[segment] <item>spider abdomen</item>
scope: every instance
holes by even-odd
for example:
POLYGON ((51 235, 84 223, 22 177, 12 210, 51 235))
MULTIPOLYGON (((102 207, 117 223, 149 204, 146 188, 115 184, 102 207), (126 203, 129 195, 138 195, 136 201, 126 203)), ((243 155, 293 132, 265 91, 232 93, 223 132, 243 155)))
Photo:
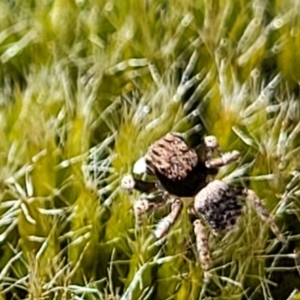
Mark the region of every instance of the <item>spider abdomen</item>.
POLYGON ((236 224, 237 220, 242 213, 242 205, 239 199, 243 196, 244 188, 240 187, 236 187, 228 184, 220 180, 215 180, 211 182, 198 193, 195 198, 194 208, 197 213, 202 216, 212 229, 213 231, 218 232, 225 230, 230 229, 236 224))

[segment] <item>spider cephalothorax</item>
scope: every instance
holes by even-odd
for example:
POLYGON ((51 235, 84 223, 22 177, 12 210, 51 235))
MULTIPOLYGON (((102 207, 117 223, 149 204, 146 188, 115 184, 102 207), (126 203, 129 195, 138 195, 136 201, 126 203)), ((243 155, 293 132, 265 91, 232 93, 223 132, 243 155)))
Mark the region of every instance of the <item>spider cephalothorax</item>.
POLYGON ((223 154, 220 149, 217 140, 214 136, 205 137, 199 151, 189 147, 181 135, 177 133, 169 133, 152 144, 149 148, 144 158, 145 166, 144 171, 148 174, 153 175, 157 178, 157 182, 148 182, 130 174, 124 176, 120 185, 129 192, 136 189, 144 193, 134 204, 134 211, 137 224, 141 224, 142 215, 149 210, 171 202, 171 212, 159 222, 154 232, 155 237, 160 241, 165 237, 181 212, 183 205, 179 197, 194 197, 194 201, 188 211, 194 220, 194 230, 196 237, 197 248, 202 265, 205 279, 209 278, 210 257, 204 221, 215 234, 224 230, 231 229, 237 222, 238 217, 242 214, 242 202, 247 201, 251 202, 261 218, 269 224, 272 230, 279 239, 283 240, 282 235, 264 205, 252 190, 240 186, 236 186, 213 178, 217 173, 219 168, 230 163, 239 160, 239 151, 234 151, 223 154))
MULTIPOLYGON (((193 149, 188 146, 181 135, 174 133, 168 133, 167 135, 160 139, 150 146, 145 156, 148 172, 154 174, 166 191, 173 195, 187 197, 194 196, 202 188, 206 185, 206 181, 207 175, 214 175, 218 172, 217 168, 208 168, 205 163, 206 161, 193 149)), ((215 148, 217 148, 217 144, 215 144, 215 148)))

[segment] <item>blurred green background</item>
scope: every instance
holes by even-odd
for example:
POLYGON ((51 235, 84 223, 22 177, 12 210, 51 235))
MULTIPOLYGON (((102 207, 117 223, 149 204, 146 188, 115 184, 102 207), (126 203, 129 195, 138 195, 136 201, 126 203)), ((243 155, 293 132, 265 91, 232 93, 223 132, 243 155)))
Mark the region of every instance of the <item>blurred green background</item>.
POLYGON ((300 2, 296 0, 173 0, 110 0, 0 0, 0 254, 0 299, 183 299, 300 299, 299 257, 300 217, 300 104, 299 100, 300 60, 300 2), (129 196, 119 189, 120 178, 132 168, 133 164, 146 150, 149 145, 168 131, 188 132, 191 145, 196 145, 206 133, 216 135, 222 148, 227 151, 237 149, 243 154, 240 162, 222 169, 218 176, 242 181, 253 189, 265 202, 288 241, 286 245, 279 243, 253 210, 248 206, 237 230, 224 236, 209 239, 213 263, 213 278, 209 286, 204 286, 201 267, 196 254, 193 230, 184 212, 171 232, 166 244, 160 247, 151 246, 151 230, 161 215, 150 216, 140 231, 135 228, 132 206, 139 193, 129 196))

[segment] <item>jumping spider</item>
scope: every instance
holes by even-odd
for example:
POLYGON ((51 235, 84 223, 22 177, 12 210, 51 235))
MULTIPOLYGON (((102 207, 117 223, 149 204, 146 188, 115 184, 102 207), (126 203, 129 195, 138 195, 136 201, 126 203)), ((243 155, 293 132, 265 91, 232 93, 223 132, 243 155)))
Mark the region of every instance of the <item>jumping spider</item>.
POLYGON ((243 200, 249 201, 256 210, 261 219, 268 223, 271 229, 280 241, 284 241, 283 237, 268 211, 257 195, 251 190, 243 187, 230 184, 214 178, 219 168, 239 159, 240 155, 238 151, 234 151, 223 154, 220 149, 217 140, 214 136, 208 136, 204 138, 201 149, 197 151, 187 145, 182 135, 178 133, 168 133, 167 135, 155 142, 149 147, 145 157, 139 160, 136 164, 133 171, 134 175, 128 174, 121 179, 121 187, 131 193, 134 188, 143 193, 133 206, 137 225, 141 225, 142 215, 151 209, 155 209, 160 206, 171 203, 171 212, 159 222, 153 234, 159 242, 163 240, 181 212, 183 204, 179 197, 194 197, 194 201, 188 211, 193 220, 194 230, 196 237, 196 244, 204 275, 204 280, 209 281, 210 255, 204 222, 210 227, 213 233, 217 234, 223 231, 233 228, 242 212, 242 204, 243 200), (142 173, 137 169, 144 163, 145 167, 143 171, 149 175, 155 176, 156 182, 146 181, 138 177, 138 173, 142 173))

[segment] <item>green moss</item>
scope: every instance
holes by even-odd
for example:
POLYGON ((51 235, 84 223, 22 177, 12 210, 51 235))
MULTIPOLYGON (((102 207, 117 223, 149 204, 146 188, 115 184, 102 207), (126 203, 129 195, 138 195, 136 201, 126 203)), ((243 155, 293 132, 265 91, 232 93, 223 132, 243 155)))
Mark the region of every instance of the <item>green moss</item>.
POLYGON ((297 299, 300 286, 296 269, 299 244, 299 123, 300 119, 299 94, 299 5, 294 1, 285 0, 247 1, 158 1, 35 0, 27 1, 16 0, 0 4, 0 187, 0 291, 3 299, 122 299, 129 295, 132 299, 199 299, 200 295, 217 299, 297 299), (131 171, 133 164, 145 151, 150 144, 168 131, 188 131, 192 142, 198 141, 205 134, 215 134, 225 152, 237 148, 242 154, 241 162, 220 171, 219 177, 231 176, 247 184, 261 197, 290 241, 283 249, 252 209, 246 210, 238 230, 230 234, 216 238, 210 237, 214 271, 213 282, 206 287, 202 281, 202 271, 195 251, 193 231, 184 213, 171 233, 166 245, 152 248, 151 226, 160 216, 150 217, 141 230, 135 228, 132 206, 138 195, 128 196, 118 188, 123 174, 131 171), (187 73, 189 81, 180 81, 187 73))

